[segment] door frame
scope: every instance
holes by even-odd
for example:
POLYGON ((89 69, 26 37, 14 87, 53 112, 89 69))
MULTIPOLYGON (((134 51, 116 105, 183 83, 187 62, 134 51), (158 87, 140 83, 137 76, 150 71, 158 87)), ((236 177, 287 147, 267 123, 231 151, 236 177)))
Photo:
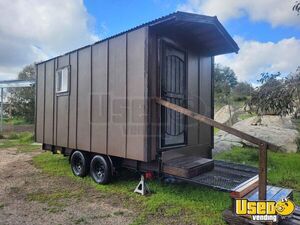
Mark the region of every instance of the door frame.
MULTIPOLYGON (((163 62, 163 58, 162 60, 164 48, 166 45, 184 53, 185 67, 185 92, 184 94, 186 98, 184 101, 184 107, 187 107, 188 103, 187 99, 188 97, 188 53, 187 49, 186 49, 175 42, 174 41, 164 37, 160 37, 162 38, 158 38, 157 43, 158 43, 157 48, 158 53, 157 62, 157 66, 158 70, 157 75, 158 94, 160 98, 162 96, 161 89, 162 82, 161 82, 163 70, 161 66, 163 62)), ((158 148, 160 152, 166 151, 178 148, 187 146, 189 144, 187 143, 188 137, 188 120, 186 116, 184 116, 184 143, 182 144, 166 146, 163 147, 161 138, 162 138, 161 130, 162 130, 161 124, 162 120, 161 115, 161 108, 164 107, 160 105, 158 108, 158 123, 159 121, 158 130, 158 134, 157 138, 158 148)))

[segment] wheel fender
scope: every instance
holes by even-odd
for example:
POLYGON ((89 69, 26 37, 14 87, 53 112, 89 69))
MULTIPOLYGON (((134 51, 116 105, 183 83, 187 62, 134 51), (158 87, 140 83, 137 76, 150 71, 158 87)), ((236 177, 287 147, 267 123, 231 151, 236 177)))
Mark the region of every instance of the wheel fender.
POLYGON ((113 163, 113 161, 109 155, 106 155, 107 158, 110 163, 110 168, 111 172, 110 170, 112 177, 114 175, 114 171, 115 171, 113 163))

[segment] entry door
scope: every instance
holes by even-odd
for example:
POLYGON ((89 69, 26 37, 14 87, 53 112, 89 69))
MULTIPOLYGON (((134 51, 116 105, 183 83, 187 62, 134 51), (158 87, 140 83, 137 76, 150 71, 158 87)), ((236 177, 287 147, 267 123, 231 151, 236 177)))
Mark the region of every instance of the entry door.
MULTIPOLYGON (((166 43, 162 43, 161 66, 160 64, 161 72, 161 97, 166 100, 172 103, 185 107, 186 103, 186 61, 185 52, 178 49, 166 43)), ((186 144, 186 117, 179 113, 161 106, 161 148, 182 145, 186 144)))

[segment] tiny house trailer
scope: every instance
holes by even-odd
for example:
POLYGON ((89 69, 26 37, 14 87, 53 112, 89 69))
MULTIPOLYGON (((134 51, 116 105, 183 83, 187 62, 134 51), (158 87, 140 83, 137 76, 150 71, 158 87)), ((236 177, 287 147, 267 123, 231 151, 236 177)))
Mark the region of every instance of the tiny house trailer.
MULTIPOLYGON (((181 12, 176 12, 100 41, 49 60, 36 64, 37 82, 36 89, 36 141, 43 144, 43 149, 55 152, 59 150, 66 155, 70 155, 72 169, 75 175, 83 176, 87 174, 89 165, 93 179, 99 183, 107 183, 115 167, 126 167, 144 171, 155 171, 161 174, 169 174, 190 181, 229 190, 256 175, 257 170, 245 170, 242 166, 237 169, 244 172, 245 176, 233 179, 231 174, 225 174, 226 168, 233 169, 231 165, 212 161, 213 135, 213 127, 197 121, 180 113, 157 104, 155 98, 159 97, 172 103, 213 119, 214 115, 213 96, 213 76, 214 56, 239 51, 238 46, 220 23, 216 17, 212 17, 181 12), (202 175, 217 169, 225 181, 219 185, 217 180, 212 182, 202 175)), ((211 174, 211 178, 216 176, 211 174)))
MULTIPOLYGON (((275 197, 292 197, 292 190, 267 186, 267 149, 276 149, 276 146, 213 120, 214 116, 213 76, 214 56, 239 51, 238 46, 220 23, 217 18, 189 13, 177 12, 141 25, 116 35, 49 60, 36 64, 36 141, 43 144, 43 149, 55 153, 59 151, 70 158, 72 171, 77 176, 85 176, 89 172, 96 183, 108 183, 116 170, 124 167, 144 172, 150 171, 155 172, 160 176, 171 175, 178 179, 193 183, 230 191, 233 199, 242 197, 263 200, 275 197), (225 162, 212 159, 213 139, 213 126, 223 130, 259 146, 259 170, 253 167, 225 162)), ((224 218, 230 222, 235 216, 227 213, 224 218)), ((235 224, 245 223, 239 221, 235 224)))

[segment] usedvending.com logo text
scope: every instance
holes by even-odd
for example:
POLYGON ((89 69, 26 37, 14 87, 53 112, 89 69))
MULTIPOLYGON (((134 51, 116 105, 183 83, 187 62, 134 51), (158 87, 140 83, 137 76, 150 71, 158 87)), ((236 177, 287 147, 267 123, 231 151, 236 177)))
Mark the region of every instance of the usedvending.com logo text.
POLYGON ((279 201, 275 202, 276 201, 249 201, 246 199, 236 199, 235 204, 235 213, 240 216, 251 217, 252 220, 259 221, 268 221, 277 222, 279 216, 284 217, 286 217, 290 215, 294 212, 295 208, 295 204, 291 200, 287 199, 283 199, 279 201))

